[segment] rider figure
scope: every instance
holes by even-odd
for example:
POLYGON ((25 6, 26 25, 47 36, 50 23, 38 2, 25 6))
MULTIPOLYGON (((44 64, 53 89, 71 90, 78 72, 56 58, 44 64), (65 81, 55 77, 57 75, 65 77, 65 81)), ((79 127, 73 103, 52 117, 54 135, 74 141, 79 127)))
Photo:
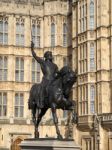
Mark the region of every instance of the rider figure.
POLYGON ((34 51, 34 44, 35 43, 31 42, 31 50, 32 54, 36 61, 40 64, 43 75, 42 82, 41 82, 40 97, 39 96, 40 104, 39 104, 41 109, 42 108, 44 107, 44 100, 47 96, 48 98, 48 91, 47 93, 49 85, 54 81, 56 77, 58 72, 58 68, 57 65, 52 62, 53 58, 52 56, 52 52, 48 51, 45 52, 44 56, 45 60, 41 59, 43 58, 38 57, 34 51))

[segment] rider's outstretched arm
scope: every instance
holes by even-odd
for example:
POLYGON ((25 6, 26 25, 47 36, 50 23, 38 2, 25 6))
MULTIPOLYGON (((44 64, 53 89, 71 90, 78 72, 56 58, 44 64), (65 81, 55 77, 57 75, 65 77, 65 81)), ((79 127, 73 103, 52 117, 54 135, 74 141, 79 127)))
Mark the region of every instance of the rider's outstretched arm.
POLYGON ((34 44, 31 40, 31 51, 33 56, 38 63, 42 63, 43 61, 43 59, 42 59, 36 55, 36 53, 34 51, 34 44))

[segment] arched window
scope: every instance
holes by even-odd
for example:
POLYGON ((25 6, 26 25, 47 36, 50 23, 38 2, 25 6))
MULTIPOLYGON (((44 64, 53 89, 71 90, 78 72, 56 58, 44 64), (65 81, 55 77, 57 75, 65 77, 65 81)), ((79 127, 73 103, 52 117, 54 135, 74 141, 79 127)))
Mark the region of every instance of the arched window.
POLYGON ((25 30, 24 23, 24 19, 18 18, 20 19, 16 19, 16 45, 19 46, 24 46, 24 41, 25 43, 24 39, 25 41, 25 35, 24 34, 25 30))
POLYGON ((3 92, 0 92, 0 117, 8 116, 7 115, 7 93, 3 92))
POLYGON ((37 46, 40 47, 40 25, 38 25, 37 28, 37 46))
POLYGON ((39 83, 40 81, 40 67, 39 63, 36 63, 38 62, 34 59, 32 59, 32 82, 35 83, 39 83))
POLYGON ((94 0, 91 0, 90 3, 90 29, 94 29, 94 0))
POLYGON ((54 47, 55 45, 55 24, 53 22, 51 25, 51 46, 54 47))
POLYGON ((8 18, 0 18, 0 43, 3 44, 8 44, 8 18))
POLYGON ((4 44, 7 44, 8 42, 8 23, 9 22, 5 21, 4 26, 4 44))
POLYGON ((7 81, 8 65, 8 60, 7 56, 0 56, 0 81, 7 81))
POLYGON ((65 22, 63 25, 63 46, 66 47, 67 45, 67 26, 65 22))
POLYGON ((16 93, 15 96, 15 117, 23 117, 24 115, 24 97, 23 93, 16 93))
POLYGON ((16 60, 15 64, 16 62, 15 71, 15 81, 22 82, 24 81, 24 59, 21 57, 16 57, 16 58, 15 62, 16 60))
POLYGON ((88 86, 86 85, 82 86, 80 86, 79 89, 79 113, 80 115, 84 115, 88 114, 88 86))
POLYGON ((90 90, 90 113, 94 113, 95 111, 95 89, 94 85, 91 85, 90 90))
POLYGON ((91 71, 95 69, 95 52, 94 43, 91 43, 90 46, 90 69, 91 71))
POLYGON ((40 47, 40 25, 34 24, 32 26, 32 35, 33 41, 35 45, 35 47, 40 47))

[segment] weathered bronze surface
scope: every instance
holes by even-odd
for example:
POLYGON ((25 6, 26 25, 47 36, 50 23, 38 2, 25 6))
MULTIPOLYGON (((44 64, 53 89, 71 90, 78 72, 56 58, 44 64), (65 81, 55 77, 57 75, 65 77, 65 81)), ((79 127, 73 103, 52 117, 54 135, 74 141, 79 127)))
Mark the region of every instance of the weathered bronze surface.
MULTIPOLYGON (((42 118, 45 114, 48 109, 51 108, 53 117, 53 120, 56 128, 56 132, 59 139, 62 139, 58 126, 58 119, 56 113, 56 109, 68 110, 72 110, 75 112, 74 110, 75 106, 75 102, 74 101, 70 99, 70 92, 74 83, 75 83, 77 79, 77 75, 70 67, 66 66, 65 66, 60 70, 59 71, 57 65, 53 63, 53 61, 52 52, 49 51, 45 52, 44 57, 44 59, 38 57, 34 51, 34 44, 35 43, 31 42, 31 50, 32 54, 36 61, 40 64, 42 72, 43 72, 43 78, 40 84, 34 84, 31 89, 30 91, 30 95, 28 104, 30 110, 31 108, 32 112, 32 117, 35 127, 35 138, 38 138, 39 136, 38 127, 40 122, 42 118)), ((76 114, 74 113, 74 118, 76 118, 76 114)))

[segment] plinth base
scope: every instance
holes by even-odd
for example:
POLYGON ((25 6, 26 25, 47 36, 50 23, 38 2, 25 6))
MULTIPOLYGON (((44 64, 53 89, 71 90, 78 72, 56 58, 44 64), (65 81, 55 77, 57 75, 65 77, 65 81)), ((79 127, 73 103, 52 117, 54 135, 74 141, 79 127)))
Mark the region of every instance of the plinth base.
POLYGON ((34 139, 27 139, 25 140, 20 144, 21 150, 80 150, 80 147, 76 144, 74 140, 66 140, 50 139, 36 139, 38 140, 34 139))

